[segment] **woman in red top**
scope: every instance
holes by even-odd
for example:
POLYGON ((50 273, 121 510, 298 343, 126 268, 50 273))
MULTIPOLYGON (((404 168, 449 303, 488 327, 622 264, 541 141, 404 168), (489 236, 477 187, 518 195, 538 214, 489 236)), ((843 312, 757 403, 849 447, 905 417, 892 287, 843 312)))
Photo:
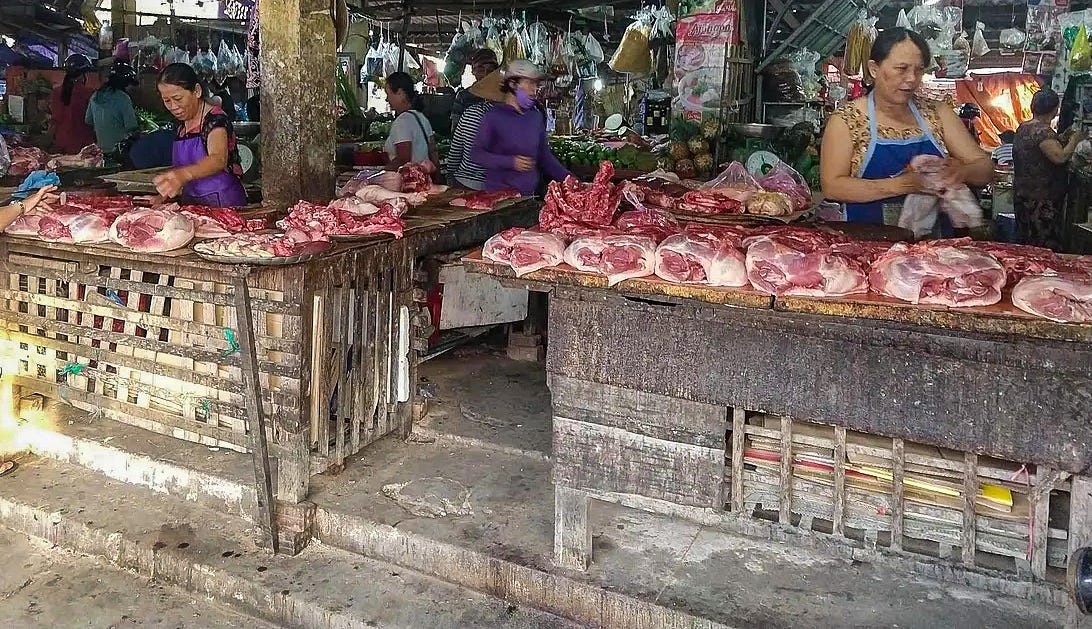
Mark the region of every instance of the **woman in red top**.
POLYGON ((95 135, 92 127, 85 122, 85 114, 94 90, 87 86, 86 73, 93 70, 93 64, 89 58, 81 54, 73 54, 67 58, 64 65, 66 72, 60 89, 54 89, 51 96, 51 116, 56 152, 63 154, 76 154, 83 148, 95 142, 95 135))

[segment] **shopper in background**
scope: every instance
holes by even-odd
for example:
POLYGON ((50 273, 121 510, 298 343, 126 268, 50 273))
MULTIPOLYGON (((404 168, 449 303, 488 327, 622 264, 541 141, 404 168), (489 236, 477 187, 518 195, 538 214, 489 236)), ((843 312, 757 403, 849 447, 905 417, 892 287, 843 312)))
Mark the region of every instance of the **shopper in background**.
POLYGON ((1001 145, 994 149, 991 155, 994 162, 1003 167, 1011 167, 1013 159, 1013 143, 1016 135, 1014 131, 1006 130, 999 134, 1001 145))
MULTIPOLYGON (((496 55, 491 49, 483 48, 476 51, 472 56, 469 63, 476 85, 486 77, 497 70, 499 66, 496 55)), ((456 92, 452 108, 451 121, 451 128, 453 132, 458 126, 459 120, 463 113, 473 105, 482 102, 483 98, 475 94, 473 86, 469 89, 461 89, 456 92)))
POLYGON ((54 136, 55 151, 62 154, 76 154, 83 148, 95 142, 94 131, 85 118, 93 91, 87 84, 87 74, 94 71, 94 66, 89 57, 81 54, 73 54, 66 59, 64 65, 65 75, 60 87, 53 90, 50 100, 51 119, 54 136))
POLYGON ((138 123, 133 103, 126 89, 138 84, 136 71, 128 62, 118 61, 113 64, 105 84, 95 92, 91 99, 86 112, 85 121, 93 126, 98 146, 107 154, 115 153, 120 143, 138 130, 138 123))
POLYGON ((506 99, 485 114, 471 152, 471 159, 485 169, 483 190, 489 192, 505 190, 517 190, 524 196, 535 195, 543 176, 550 180, 562 180, 569 174, 552 153, 547 140, 543 115, 535 105, 535 97, 544 74, 536 65, 526 60, 515 60, 506 65, 501 75, 501 91, 506 99))
POLYGON ((485 115, 496 103, 505 101, 505 95, 501 90, 501 72, 495 70, 473 84, 468 91, 479 100, 465 110, 453 132, 452 140, 448 151, 445 171, 449 174, 449 183, 480 192, 484 187, 485 169, 471 158, 471 151, 485 115))
POLYGON ((1060 110, 1060 97, 1052 90, 1042 90, 1033 96, 1031 105, 1032 119, 1020 125, 1016 132, 1012 148, 1015 224, 1016 238, 1019 243, 1045 247, 1058 251, 1062 249, 1064 242, 1064 228, 1065 202, 1069 180, 1065 165, 1085 135, 1074 127, 1066 140, 1061 137, 1050 127, 1060 110))
POLYGON ((406 72, 395 72, 387 77, 385 88, 388 102, 395 114, 385 146, 389 161, 386 169, 395 170, 402 165, 412 162, 421 162, 428 159, 438 166, 440 161, 436 155, 434 132, 427 118, 421 111, 423 103, 412 78, 406 72))

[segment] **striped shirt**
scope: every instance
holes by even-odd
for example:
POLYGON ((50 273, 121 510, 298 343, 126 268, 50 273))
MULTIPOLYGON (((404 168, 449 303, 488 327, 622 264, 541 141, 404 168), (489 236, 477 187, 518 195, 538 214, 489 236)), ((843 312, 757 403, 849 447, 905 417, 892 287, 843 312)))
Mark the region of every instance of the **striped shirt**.
POLYGON ((992 159, 999 164, 1011 164, 1013 161, 1013 144, 1003 144, 992 151, 992 159))
POLYGON ((482 190, 484 185, 485 173, 484 169, 471 159, 471 151, 480 126, 485 114, 494 104, 489 101, 483 101, 472 105, 463 112, 453 134, 445 165, 445 169, 449 177, 449 183, 456 184, 475 190, 482 190))

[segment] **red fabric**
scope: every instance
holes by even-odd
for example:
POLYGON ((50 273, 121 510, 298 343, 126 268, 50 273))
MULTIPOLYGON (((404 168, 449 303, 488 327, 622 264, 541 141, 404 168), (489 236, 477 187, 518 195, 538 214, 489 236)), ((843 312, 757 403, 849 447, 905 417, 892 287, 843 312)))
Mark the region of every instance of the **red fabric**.
POLYGON ((1019 125, 1031 118, 1030 106, 1032 97, 1041 88, 1038 79, 1033 75, 1013 72, 982 75, 973 74, 968 77, 956 81, 956 100, 960 103, 973 103, 978 105, 982 112, 976 123, 981 144, 986 148, 994 148, 1000 145, 999 133, 1006 130, 1015 131, 1019 125))
POLYGON ((57 84, 52 91, 50 108, 55 136, 54 141, 57 153, 69 155, 79 153, 82 148, 96 142, 93 128, 84 121, 89 102, 94 90, 85 84, 74 84, 70 103, 66 107, 62 100, 63 85, 57 84))

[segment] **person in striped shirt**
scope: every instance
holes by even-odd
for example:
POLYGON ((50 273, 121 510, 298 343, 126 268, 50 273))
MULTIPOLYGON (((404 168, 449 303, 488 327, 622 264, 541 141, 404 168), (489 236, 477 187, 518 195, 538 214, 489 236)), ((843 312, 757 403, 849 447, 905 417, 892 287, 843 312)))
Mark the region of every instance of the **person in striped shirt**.
POLYGON ((500 89, 500 70, 495 70, 479 80, 468 90, 478 100, 462 111, 454 130, 445 163, 445 171, 448 176, 448 183, 481 192, 484 185, 485 170, 471 158, 471 151, 483 118, 495 103, 503 99, 500 89))
POLYGON ((1002 166, 1011 166, 1013 162, 1013 142, 1015 138, 1015 131, 1007 130, 1000 133, 999 138, 1003 144, 992 151, 992 158, 995 163, 1002 166))

